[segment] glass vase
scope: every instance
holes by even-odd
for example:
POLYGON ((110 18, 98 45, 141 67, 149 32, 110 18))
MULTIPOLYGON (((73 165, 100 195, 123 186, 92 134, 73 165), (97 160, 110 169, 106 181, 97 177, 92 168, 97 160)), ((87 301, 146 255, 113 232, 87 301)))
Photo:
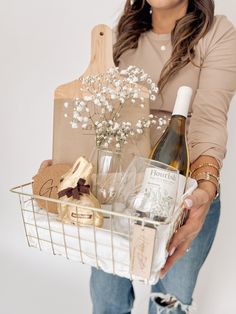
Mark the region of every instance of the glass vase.
POLYGON ((115 150, 115 151, 103 149, 104 148, 97 148, 97 169, 95 190, 96 196, 101 204, 102 208, 110 210, 112 209, 112 204, 115 198, 117 192, 120 185, 123 170, 122 161, 122 152, 115 150))

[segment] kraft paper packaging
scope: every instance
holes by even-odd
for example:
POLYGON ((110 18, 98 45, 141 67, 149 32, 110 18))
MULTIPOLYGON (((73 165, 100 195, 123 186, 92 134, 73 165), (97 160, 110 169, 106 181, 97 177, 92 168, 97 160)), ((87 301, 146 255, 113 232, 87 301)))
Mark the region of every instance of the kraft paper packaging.
POLYGON ((103 224, 103 216, 101 213, 87 209, 87 207, 100 208, 100 203, 91 192, 90 189, 91 176, 93 171, 93 166, 84 157, 79 157, 71 169, 67 173, 62 176, 60 184, 58 188, 60 192, 66 189, 70 188, 76 188, 78 183, 81 179, 85 181, 84 184, 88 185, 89 188, 87 192, 80 193, 78 198, 76 199, 72 196, 63 195, 60 199, 68 202, 71 204, 62 204, 58 203, 58 208, 59 218, 65 223, 71 223, 80 225, 85 226, 90 226, 94 224, 97 227, 101 227, 103 224))

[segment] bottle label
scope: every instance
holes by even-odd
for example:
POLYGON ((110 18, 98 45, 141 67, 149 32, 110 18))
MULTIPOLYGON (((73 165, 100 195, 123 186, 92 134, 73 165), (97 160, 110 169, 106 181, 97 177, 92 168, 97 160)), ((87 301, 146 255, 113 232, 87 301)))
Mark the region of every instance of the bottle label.
POLYGON ((183 175, 178 175, 178 173, 167 169, 158 168, 154 168, 150 167, 145 170, 144 178, 141 189, 142 197, 142 203, 139 209, 140 211, 149 212, 151 219, 160 220, 164 220, 172 215, 174 211, 176 204, 180 199, 184 192, 185 187, 186 179, 183 175))

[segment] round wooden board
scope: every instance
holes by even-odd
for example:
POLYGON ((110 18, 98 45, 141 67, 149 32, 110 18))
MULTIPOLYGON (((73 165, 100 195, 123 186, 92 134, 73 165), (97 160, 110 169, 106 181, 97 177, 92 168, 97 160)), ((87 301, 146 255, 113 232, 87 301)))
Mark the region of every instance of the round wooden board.
MULTIPOLYGON (((58 186, 60 182, 61 177, 71 168, 71 165, 67 164, 56 164, 51 166, 50 166, 42 170, 36 175, 33 178, 33 191, 34 195, 37 195, 46 197, 54 199, 58 199, 58 186)), ((57 210, 57 203, 52 202, 48 201, 46 206, 46 201, 38 199, 36 199, 37 204, 42 208, 46 209, 47 206, 49 212, 55 213, 59 212, 57 210)))

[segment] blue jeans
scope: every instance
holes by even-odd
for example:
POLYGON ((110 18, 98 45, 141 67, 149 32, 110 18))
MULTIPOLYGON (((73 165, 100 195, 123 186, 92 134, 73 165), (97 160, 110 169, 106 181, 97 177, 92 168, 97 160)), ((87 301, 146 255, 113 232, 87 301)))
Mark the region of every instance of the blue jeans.
MULTIPOLYGON (((204 262, 211 248, 216 232, 220 215, 220 199, 218 198, 212 203, 202 229, 192 244, 189 251, 172 267, 165 277, 156 284, 151 287, 151 294, 148 314, 156 314, 161 313, 165 314, 170 313, 177 314, 188 313, 192 302, 192 296, 200 269, 204 262)), ((109 274, 92 267, 92 272, 90 280, 90 291, 93 304, 93 314, 130 314, 132 309, 135 296, 132 281, 115 275, 109 274)))

